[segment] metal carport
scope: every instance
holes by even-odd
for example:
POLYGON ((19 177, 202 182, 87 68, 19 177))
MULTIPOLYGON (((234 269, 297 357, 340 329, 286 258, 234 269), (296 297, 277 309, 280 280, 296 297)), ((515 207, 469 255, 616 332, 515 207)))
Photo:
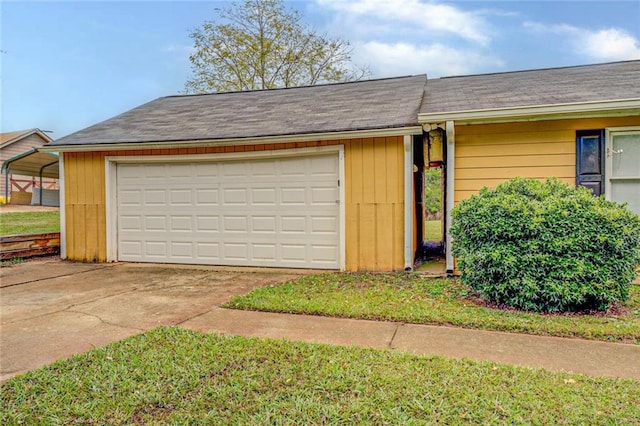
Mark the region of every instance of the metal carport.
POLYGON ((1 169, 5 176, 5 199, 9 198, 9 174, 14 173, 28 176, 39 177, 40 183, 39 204, 42 205, 43 190, 42 189, 42 181, 43 177, 59 179, 59 156, 55 153, 39 151, 37 147, 15 156, 4 161, 1 169))

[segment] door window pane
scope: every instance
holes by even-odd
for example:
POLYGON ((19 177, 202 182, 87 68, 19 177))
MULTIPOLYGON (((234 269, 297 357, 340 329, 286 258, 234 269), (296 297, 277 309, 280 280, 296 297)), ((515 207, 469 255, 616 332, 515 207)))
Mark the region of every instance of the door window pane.
POLYGON ((612 157, 612 177, 640 177, 640 133, 636 134, 614 135, 613 138, 612 149, 610 153, 612 157))

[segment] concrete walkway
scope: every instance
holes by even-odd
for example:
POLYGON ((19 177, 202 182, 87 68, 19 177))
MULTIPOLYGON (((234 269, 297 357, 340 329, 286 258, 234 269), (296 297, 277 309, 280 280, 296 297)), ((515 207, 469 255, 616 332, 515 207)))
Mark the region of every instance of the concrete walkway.
POLYGON ((549 337, 448 327, 298 315, 214 309, 209 312, 180 324, 183 327, 206 332, 282 339, 343 345, 351 345, 405 351, 413 353, 498 362, 528 367, 537 367, 557 371, 568 371, 596 376, 640 379, 640 346, 634 345, 565 338, 549 337))
POLYGON ((281 270, 257 270, 188 266, 127 264, 95 265, 42 260, 0 269, 0 317, 2 325, 0 337, 0 380, 98 346, 162 325, 176 325, 200 331, 346 345, 355 345, 425 354, 507 363, 516 365, 577 372, 597 376, 640 379, 640 346, 635 345, 432 326, 308 316, 228 310, 219 307, 236 294, 243 294, 258 286, 271 284, 294 278, 301 271, 281 270))

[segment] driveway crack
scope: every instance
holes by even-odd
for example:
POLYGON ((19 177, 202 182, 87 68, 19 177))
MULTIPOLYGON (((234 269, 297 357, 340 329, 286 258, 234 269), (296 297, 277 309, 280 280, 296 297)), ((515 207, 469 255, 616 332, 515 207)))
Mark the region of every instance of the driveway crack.
POLYGON ((79 311, 73 310, 69 308, 63 311, 76 313, 96 318, 97 319, 102 323, 108 325, 126 329, 131 329, 141 331, 146 331, 146 330, 142 328, 129 326, 125 326, 107 321, 98 315, 90 313, 79 311))
POLYGON ((112 266, 106 266, 100 267, 90 269, 83 271, 79 271, 71 273, 54 276, 49 276, 42 278, 32 280, 13 284, 4 285, 0 288, 6 288, 23 285, 32 283, 36 282, 45 281, 58 278, 65 277, 82 274, 89 272, 105 269, 112 266))
MULTIPOLYGON (((54 314, 67 311, 72 309, 72 308, 84 305, 112 297, 117 296, 128 293, 134 292, 139 290, 138 288, 134 288, 111 294, 105 296, 101 296, 90 300, 84 301, 80 303, 75 303, 68 305, 63 308, 57 310, 46 312, 41 314, 19 319, 12 321, 7 322, 7 324, 30 320, 51 315, 54 314)), ((40 304, 37 305, 40 306, 40 304)))

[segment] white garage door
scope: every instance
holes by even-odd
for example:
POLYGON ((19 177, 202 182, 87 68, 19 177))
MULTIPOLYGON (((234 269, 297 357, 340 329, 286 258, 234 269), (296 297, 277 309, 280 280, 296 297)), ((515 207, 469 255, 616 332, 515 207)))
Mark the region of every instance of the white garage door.
POLYGON ((117 164, 117 231, 118 259, 123 261, 252 266, 292 267, 339 269, 339 170, 337 154, 244 161, 176 163, 117 164))

